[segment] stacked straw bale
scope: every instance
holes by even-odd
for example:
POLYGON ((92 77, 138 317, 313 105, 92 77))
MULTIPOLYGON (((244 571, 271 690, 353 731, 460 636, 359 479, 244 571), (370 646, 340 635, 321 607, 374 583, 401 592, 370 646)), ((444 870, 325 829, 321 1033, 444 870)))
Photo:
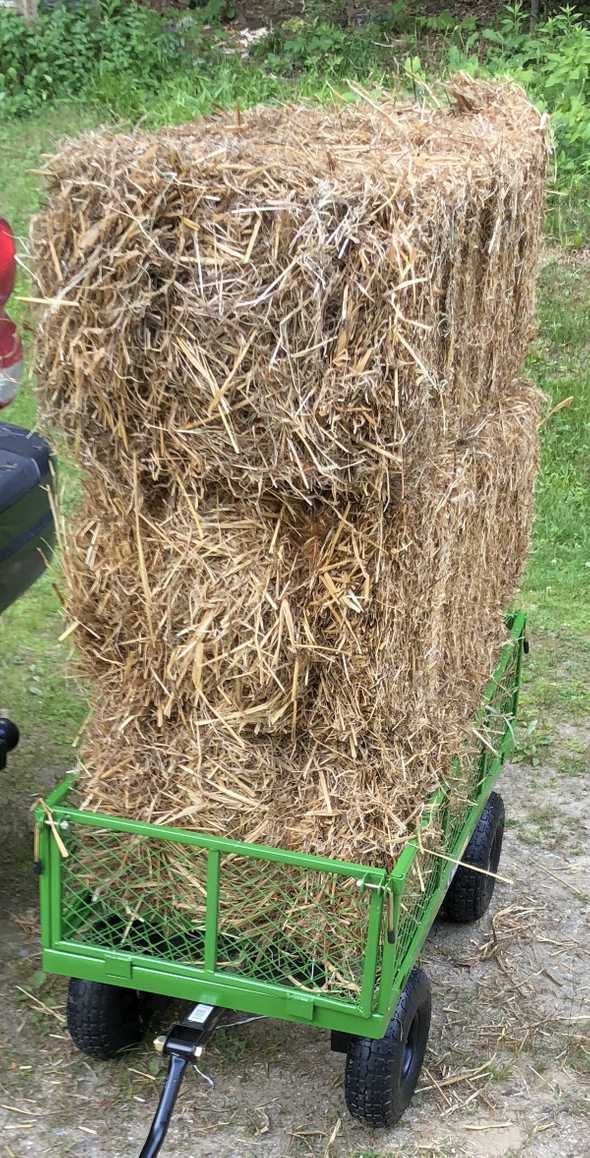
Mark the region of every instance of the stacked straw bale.
POLYGON ((372 100, 335 109, 256 109, 236 124, 230 115, 154 135, 91 135, 69 145, 47 165, 48 203, 33 227, 40 290, 49 303, 39 332, 38 367, 46 414, 62 428, 87 475, 82 509, 64 536, 66 601, 82 670, 92 687, 92 713, 83 748, 82 792, 87 807, 365 862, 384 863, 396 853, 419 817, 427 796, 449 773, 452 755, 468 748, 469 723, 504 636, 502 615, 515 589, 527 549, 537 457, 538 397, 519 375, 533 324, 535 274, 548 140, 542 120, 517 88, 458 79, 435 110, 372 100))

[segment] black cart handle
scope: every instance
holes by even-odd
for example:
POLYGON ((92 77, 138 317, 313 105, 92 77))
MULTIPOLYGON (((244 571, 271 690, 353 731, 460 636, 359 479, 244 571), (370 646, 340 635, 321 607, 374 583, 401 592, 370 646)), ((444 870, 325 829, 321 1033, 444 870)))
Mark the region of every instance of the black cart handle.
POLYGON ((213 1031, 223 1012, 222 1008, 198 1003, 183 1021, 175 1025, 166 1036, 158 1037, 154 1043, 157 1051, 168 1056, 169 1060, 167 1076, 147 1139, 138 1158, 154 1158, 159 1154, 166 1136, 181 1084, 188 1064, 194 1064, 201 1055, 207 1040, 213 1031))

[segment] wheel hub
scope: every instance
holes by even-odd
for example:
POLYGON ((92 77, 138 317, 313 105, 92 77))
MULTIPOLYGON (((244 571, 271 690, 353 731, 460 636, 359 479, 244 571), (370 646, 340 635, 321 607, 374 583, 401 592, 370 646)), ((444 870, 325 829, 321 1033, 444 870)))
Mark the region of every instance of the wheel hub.
POLYGON ((402 1063, 402 1078, 406 1079, 411 1069, 415 1054, 416 1040, 417 1014, 416 1014, 410 1026, 403 1050, 402 1063))

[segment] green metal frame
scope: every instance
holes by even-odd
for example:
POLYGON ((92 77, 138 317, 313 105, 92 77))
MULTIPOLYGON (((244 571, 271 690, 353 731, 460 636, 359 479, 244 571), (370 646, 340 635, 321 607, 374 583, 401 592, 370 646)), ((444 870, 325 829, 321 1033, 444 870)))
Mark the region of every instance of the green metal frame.
POLYGON ((523 612, 509 616, 510 640, 486 689, 476 723, 482 721, 502 692, 501 735, 493 749, 483 746, 475 792, 460 823, 453 828, 448 818, 448 793, 443 787, 433 796, 422 822, 422 832, 435 812, 448 836, 443 855, 423 850, 420 831, 407 845, 391 871, 221 838, 79 810, 66 803, 75 779, 71 773, 35 811, 37 852, 40 869, 41 936, 45 971, 234 1009, 375 1038, 382 1037, 410 971, 417 958, 443 899, 453 872, 473 832, 513 740, 513 723, 517 709, 525 624, 523 612), (368 901, 364 944, 359 945, 360 981, 357 994, 342 996, 235 974, 219 967, 219 910, 220 864, 229 855, 300 870, 332 874, 353 881, 368 901), (198 965, 164 960, 152 954, 108 948, 64 935, 63 843, 72 827, 181 844, 207 856, 203 963, 198 965), (423 883, 411 902, 411 881, 423 883), (422 882, 428 861, 428 887, 422 882))

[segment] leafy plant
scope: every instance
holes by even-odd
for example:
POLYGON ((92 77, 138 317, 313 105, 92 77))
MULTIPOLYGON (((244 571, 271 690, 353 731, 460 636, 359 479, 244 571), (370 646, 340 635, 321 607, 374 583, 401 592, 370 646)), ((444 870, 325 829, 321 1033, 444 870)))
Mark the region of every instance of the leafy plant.
POLYGON ((567 6, 539 23, 534 31, 530 33, 528 10, 518 3, 505 6, 496 26, 484 29, 474 37, 473 32, 465 38, 460 29, 448 39, 445 64, 448 70, 464 69, 470 72, 509 76, 521 83, 538 107, 551 115, 556 149, 558 196, 553 198, 553 223, 560 216, 560 199, 570 198, 590 189, 590 26, 573 7, 567 6))
POLYGON ((369 74, 376 61, 377 55, 366 34, 366 29, 359 29, 352 34, 341 26, 318 17, 313 20, 293 19, 286 21, 261 42, 256 51, 256 57, 264 62, 268 69, 278 76, 288 76, 303 72, 321 73, 325 78, 356 77, 369 74))
POLYGON ((525 763, 537 768, 546 758, 546 750, 552 745, 554 737, 549 729, 540 725, 538 719, 532 719, 524 729, 519 730, 511 758, 513 763, 525 763))
POLYGON ((207 3, 199 7, 198 14, 201 23, 213 24, 226 22, 235 18, 236 12, 235 6, 232 0, 207 0, 207 3))
POLYGON ((140 78, 143 87, 154 87, 177 66, 182 53, 182 40, 176 28, 155 12, 121 0, 102 0, 98 6, 88 1, 75 9, 62 4, 51 11, 42 12, 34 23, 28 26, 19 14, 4 10, 0 13, 0 116, 28 114, 56 98, 70 98, 88 92, 99 78, 109 74, 119 78, 123 84, 131 77, 140 78))

